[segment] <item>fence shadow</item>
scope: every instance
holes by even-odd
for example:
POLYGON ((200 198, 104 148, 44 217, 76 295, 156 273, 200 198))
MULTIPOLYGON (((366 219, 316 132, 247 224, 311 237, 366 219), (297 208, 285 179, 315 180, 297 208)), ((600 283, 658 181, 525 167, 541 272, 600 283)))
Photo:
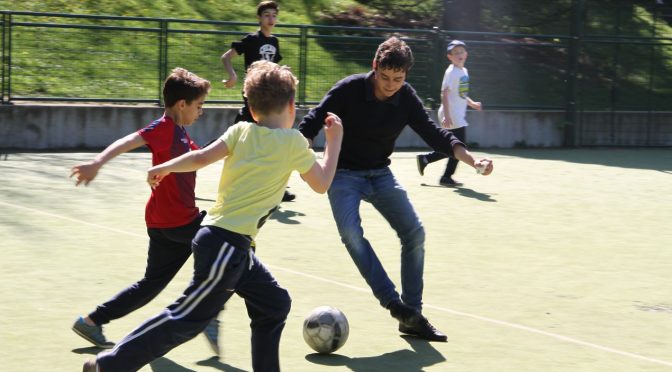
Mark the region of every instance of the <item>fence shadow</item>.
POLYGON ((478 149, 477 151, 491 154, 541 160, 563 161, 580 164, 597 164, 612 167, 657 170, 667 173, 672 170, 672 149, 666 148, 611 148, 569 149, 478 149))

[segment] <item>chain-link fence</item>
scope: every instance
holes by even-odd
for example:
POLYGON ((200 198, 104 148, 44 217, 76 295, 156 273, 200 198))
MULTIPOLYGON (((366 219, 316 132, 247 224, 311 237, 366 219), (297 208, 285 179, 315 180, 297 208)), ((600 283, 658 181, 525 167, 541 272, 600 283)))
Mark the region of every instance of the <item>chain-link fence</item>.
MULTIPOLYGON (((3 102, 27 100, 36 101, 149 102, 161 103, 161 82, 172 68, 178 66, 186 68, 215 83, 214 88, 208 99, 210 103, 241 103, 243 57, 234 59, 234 67, 240 76, 237 89, 224 89, 223 85, 217 83, 226 77, 220 58, 233 42, 258 29, 258 25, 250 23, 76 15, 4 11, 2 15, 3 35, 2 94, 3 102)), ((293 25, 278 25, 275 33, 281 40, 282 63, 293 68, 300 81, 298 103, 302 105, 317 103, 333 83, 350 74, 369 70, 377 45, 390 35, 397 33, 402 35, 415 51, 417 62, 409 81, 428 99, 432 94, 433 67, 432 46, 437 34, 429 30, 402 30, 293 25)))
MULTIPOLYGON (((489 109, 507 109, 566 110, 568 125, 580 123, 583 111, 631 111, 652 112, 669 111, 672 100, 672 39, 670 35, 670 15, 659 8, 641 10, 641 18, 626 18, 624 14, 640 14, 636 5, 616 1, 620 6, 600 7, 597 1, 573 0, 570 6, 552 8, 544 19, 558 18, 548 30, 558 30, 569 24, 565 33, 551 34, 425 29, 400 29, 279 24, 274 31, 279 38, 283 64, 291 66, 300 81, 297 100, 298 105, 312 105, 318 102, 333 84, 347 75, 369 71, 377 45, 392 34, 402 37, 413 48, 416 63, 407 78, 429 108, 438 106, 441 82, 447 62, 445 47, 448 40, 459 38, 467 43, 469 53, 470 95, 489 109), (590 26, 595 22, 614 26, 610 28, 590 26)), ((226 77, 220 57, 233 43, 259 27, 253 23, 2 11, 2 102, 31 101, 147 102, 161 104, 161 84, 172 68, 180 65, 211 81, 214 85, 208 103, 242 103, 243 57, 233 59, 240 80, 235 89, 225 89, 220 81, 226 77)), ((577 143, 574 139, 578 126, 567 127, 568 144, 577 143)))

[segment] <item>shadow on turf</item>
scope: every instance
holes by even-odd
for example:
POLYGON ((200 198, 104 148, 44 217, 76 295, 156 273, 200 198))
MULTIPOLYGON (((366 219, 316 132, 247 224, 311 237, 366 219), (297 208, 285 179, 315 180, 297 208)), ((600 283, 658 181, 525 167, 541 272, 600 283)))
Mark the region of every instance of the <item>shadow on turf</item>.
POLYGON ((492 154, 542 160, 548 160, 570 162, 582 164, 595 164, 614 167, 625 168, 658 170, 663 172, 672 171, 672 152, 667 148, 640 148, 636 147, 620 148, 584 148, 560 149, 556 148, 540 149, 484 149, 482 151, 492 154))
POLYGON ((202 366, 212 367, 219 370, 229 372, 246 372, 246 370, 241 369, 237 368, 225 363, 222 363, 218 357, 214 356, 210 358, 202 361, 197 362, 197 365, 202 366))
POLYGON ((290 210, 282 209, 284 208, 280 208, 274 212, 270 217, 270 219, 275 220, 281 223, 286 224, 300 224, 300 221, 293 219, 298 216, 305 216, 305 214, 303 213, 290 210))
MULTIPOLYGON (((151 362, 149 365, 152 371, 161 372, 196 372, 196 371, 182 366, 165 357, 160 357, 151 362)), ((210 366, 218 368, 223 371, 232 372, 241 372, 244 371, 216 361, 220 364, 212 364, 209 358, 208 360, 199 362, 196 364, 201 365, 210 366)), ((101 352, 101 349, 94 347, 88 347, 82 348, 73 349, 72 352, 79 354, 88 354, 94 356, 101 352)), ((210 359, 217 359, 216 356, 210 359)), ((83 359, 81 363, 85 363, 83 359)))
POLYGON ((489 202, 496 202, 496 200, 492 198, 489 194, 478 192, 472 189, 463 187, 456 187, 454 191, 456 193, 462 196, 475 199, 482 201, 489 202))
POLYGON ((496 200, 492 198, 490 194, 482 193, 469 188, 461 187, 462 186, 447 187, 440 185, 436 185, 424 183, 421 183, 421 186, 426 187, 434 187, 439 188, 450 189, 461 196, 476 199, 481 201, 490 202, 496 202, 496 200))
POLYGON ((351 358, 343 355, 335 354, 320 354, 314 353, 306 356, 306 360, 317 365, 328 366, 345 366, 350 370, 355 372, 419 371, 426 367, 446 361, 446 359, 439 351, 434 348, 430 342, 406 335, 400 336, 411 345, 412 350, 405 349, 383 354, 378 356, 362 357, 351 358))

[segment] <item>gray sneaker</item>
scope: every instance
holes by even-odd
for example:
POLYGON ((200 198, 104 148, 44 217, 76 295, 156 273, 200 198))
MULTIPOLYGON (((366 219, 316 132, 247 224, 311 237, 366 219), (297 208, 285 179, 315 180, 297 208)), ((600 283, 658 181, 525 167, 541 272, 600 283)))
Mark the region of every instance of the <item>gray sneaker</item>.
POLYGON ((218 357, 220 354, 220 350, 218 342, 219 328, 220 323, 218 319, 214 318, 209 323, 204 330, 203 333, 212 349, 218 357))
POLYGON ((80 336, 90 342, 94 345, 100 348, 104 349, 108 349, 113 348, 115 344, 107 340, 102 331, 102 326, 91 326, 87 324, 84 320, 84 318, 80 316, 75 322, 72 327, 72 330, 80 336))
POLYGON ((98 372, 97 364, 95 360, 89 360, 83 364, 83 372, 98 372))

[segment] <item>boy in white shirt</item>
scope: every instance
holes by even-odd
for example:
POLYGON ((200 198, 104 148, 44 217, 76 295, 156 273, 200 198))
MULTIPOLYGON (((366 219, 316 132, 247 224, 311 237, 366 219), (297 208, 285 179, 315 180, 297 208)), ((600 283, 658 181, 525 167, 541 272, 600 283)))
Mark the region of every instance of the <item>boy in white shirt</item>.
MULTIPOLYGON (((482 102, 475 102, 468 96, 469 90, 469 73, 464 65, 468 56, 465 43, 459 40, 452 40, 447 47, 447 57, 451 63, 445 72, 442 84, 441 105, 438 111, 438 116, 441 126, 450 130, 461 142, 466 143, 466 128, 468 124, 466 120, 466 112, 467 106, 477 110, 482 110, 482 102)), ((440 180, 440 184, 447 187, 460 186, 452 177, 455 172, 459 159, 449 158, 445 171, 440 180)), ((445 154, 434 151, 430 153, 422 154, 417 156, 417 164, 420 175, 424 175, 424 169, 430 163, 446 158, 445 154)))

